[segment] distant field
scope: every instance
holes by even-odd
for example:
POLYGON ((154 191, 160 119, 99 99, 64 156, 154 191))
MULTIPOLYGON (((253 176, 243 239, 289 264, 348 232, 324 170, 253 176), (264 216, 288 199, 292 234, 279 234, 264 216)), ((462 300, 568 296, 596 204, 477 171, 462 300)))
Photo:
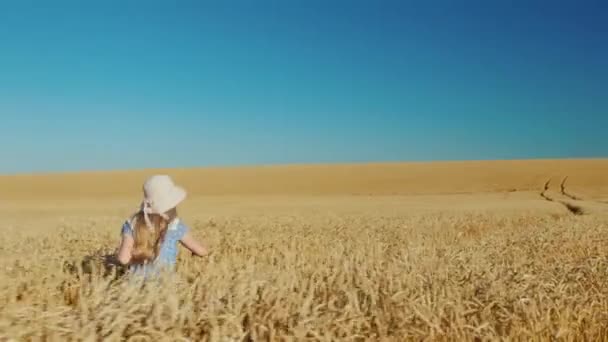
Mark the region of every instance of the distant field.
POLYGON ((286 166, 210 169, 130 171, 70 174, 0 176, 0 311, 0 341, 21 340, 193 341, 210 340, 371 340, 608 340, 608 159, 594 160, 560 160, 286 166), (214 254, 210 259, 196 260, 180 254, 177 283, 165 288, 136 290, 111 272, 121 272, 107 264, 107 258, 117 246, 121 222, 139 205, 141 183, 149 174, 166 171, 189 190, 190 196, 179 211, 196 235, 208 243, 214 254))
POLYGON ((568 187, 589 196, 608 196, 608 159, 591 159, 587 160, 544 160, 408 163, 333 165, 308 165, 226 168, 155 170, 136 171, 94 172, 71 174, 0 176, 0 199, 48 197, 55 199, 66 197, 131 196, 139 191, 143 179, 154 172, 165 172, 170 174, 179 182, 185 185, 193 196, 238 195, 393 195, 438 194, 519 191, 537 191, 551 177, 557 187, 564 176, 569 176, 568 187))

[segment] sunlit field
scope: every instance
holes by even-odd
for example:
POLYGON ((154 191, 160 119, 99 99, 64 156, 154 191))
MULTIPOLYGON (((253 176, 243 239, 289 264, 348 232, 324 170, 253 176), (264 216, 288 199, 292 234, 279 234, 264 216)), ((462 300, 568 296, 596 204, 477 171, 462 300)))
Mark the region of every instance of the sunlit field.
POLYGON ((207 258, 193 258, 182 248, 176 276, 142 286, 113 264, 111 255, 119 243, 121 222, 138 206, 140 184, 149 173, 145 171, 82 174, 0 177, 0 341, 129 340, 133 341, 342 340, 608 340, 608 160, 582 161, 542 161, 332 166, 300 166, 221 170, 164 170, 190 191, 190 197, 179 210, 183 220, 213 253, 207 258))

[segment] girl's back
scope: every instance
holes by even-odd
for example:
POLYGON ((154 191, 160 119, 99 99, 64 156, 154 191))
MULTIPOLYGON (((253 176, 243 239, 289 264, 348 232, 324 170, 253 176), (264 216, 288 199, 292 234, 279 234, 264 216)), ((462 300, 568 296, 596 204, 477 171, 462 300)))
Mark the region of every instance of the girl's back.
MULTIPOLYGON (((177 246, 189 230, 187 226, 183 224, 179 218, 175 218, 169 225, 160 244, 158 254, 154 260, 147 265, 153 266, 156 268, 162 267, 173 268, 176 264, 179 246, 177 246)), ((129 236, 135 239, 136 237, 135 220, 125 221, 120 234, 129 236)), ((143 264, 134 264, 129 267, 133 272, 138 272, 145 269, 143 264)))

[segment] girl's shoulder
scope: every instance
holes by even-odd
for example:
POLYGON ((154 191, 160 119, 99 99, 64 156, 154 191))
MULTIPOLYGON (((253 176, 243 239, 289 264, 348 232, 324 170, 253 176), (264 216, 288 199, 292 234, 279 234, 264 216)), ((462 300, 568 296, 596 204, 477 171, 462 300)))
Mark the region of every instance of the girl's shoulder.
MULTIPOLYGON (((167 229, 168 233, 173 235, 180 239, 185 235, 189 228, 180 218, 175 218, 169 225, 167 229)), ((125 235, 123 234, 134 236, 134 229, 137 219, 136 215, 135 215, 125 220, 121 228, 121 234, 125 235)))
POLYGON ((168 227, 168 231, 177 236, 178 239, 181 239, 186 233, 189 229, 187 225, 184 222, 184 221, 179 218, 175 218, 169 225, 168 227))
POLYGON ((121 233, 124 234, 133 235, 136 222, 137 218, 136 215, 132 215, 132 216, 125 220, 121 228, 121 233))
POLYGON ((133 231, 134 224, 133 220, 129 219, 124 222, 121 228, 121 234, 125 235, 133 235, 134 229, 133 231))

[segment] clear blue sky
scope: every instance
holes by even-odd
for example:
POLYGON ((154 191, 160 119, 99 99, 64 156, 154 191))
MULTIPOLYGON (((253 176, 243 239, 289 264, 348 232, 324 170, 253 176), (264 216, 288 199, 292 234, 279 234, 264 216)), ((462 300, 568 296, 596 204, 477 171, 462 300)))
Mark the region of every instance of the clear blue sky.
POLYGON ((292 163, 579 157, 608 157, 608 6, 606 1, 282 1, 56 1, 4 1, 0 3, 0 173, 130 168, 292 163))

